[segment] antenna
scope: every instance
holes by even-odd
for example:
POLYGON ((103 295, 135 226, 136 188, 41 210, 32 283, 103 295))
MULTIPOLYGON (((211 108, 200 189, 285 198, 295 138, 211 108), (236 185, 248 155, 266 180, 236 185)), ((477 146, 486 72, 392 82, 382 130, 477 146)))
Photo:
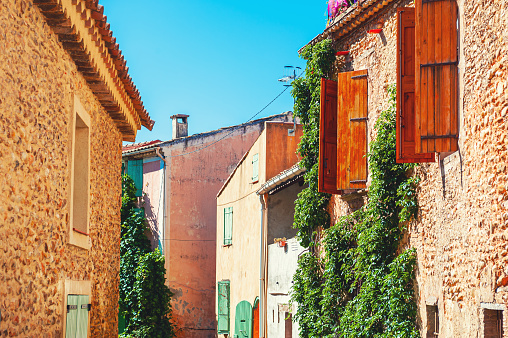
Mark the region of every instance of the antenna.
MULTIPOLYGON (((286 65, 285 67, 284 65, 284 70, 283 77, 277 80, 280 82, 283 82, 285 87, 290 87, 293 80, 294 80, 298 77, 297 72, 300 73, 301 68, 288 65, 286 65)), ((294 124, 294 125, 293 129, 288 130, 288 136, 295 136, 296 132, 296 119, 294 115, 294 110, 292 116, 294 124)))

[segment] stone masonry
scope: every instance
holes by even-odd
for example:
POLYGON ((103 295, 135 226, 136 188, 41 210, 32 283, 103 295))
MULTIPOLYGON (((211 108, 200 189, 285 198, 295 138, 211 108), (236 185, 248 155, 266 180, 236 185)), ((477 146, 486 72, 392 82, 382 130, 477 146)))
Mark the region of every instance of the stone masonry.
MULTIPOLYGON (((436 163, 421 164, 415 172, 422 178, 418 193, 420 211, 418 219, 410 223, 403 247, 414 247, 417 251, 416 291, 419 309, 418 320, 422 336, 426 336, 427 320, 426 305, 437 305, 440 324, 439 337, 483 337, 486 308, 505 310, 508 303, 508 149, 508 3, 504 1, 459 0, 460 34, 460 125, 459 152, 436 155, 436 163)), ((397 23, 396 7, 414 6, 413 1, 394 1, 391 5, 341 39, 334 42, 339 50, 350 50, 350 55, 337 61, 345 65, 341 71, 369 69, 369 141, 374 137, 373 126, 379 114, 387 105, 386 87, 396 82, 397 23), (383 22, 383 31, 379 34, 367 34, 369 22, 383 22)), ((330 211, 333 220, 358 208, 362 203, 364 196, 360 195, 334 195, 330 204, 330 211)), ((508 312, 503 310, 504 333, 508 335, 508 312)))
POLYGON ((122 136, 115 124, 94 95, 74 63, 46 22, 39 9, 29 0, 0 2, 0 258, 0 337, 62 337, 63 322, 65 318, 63 289, 65 280, 91 281, 91 304, 89 337, 116 337, 118 330, 118 305, 121 173, 121 156, 122 136), (90 134, 90 211, 89 236, 92 247, 88 250, 68 244, 70 204, 70 173, 73 100, 76 94, 91 119, 90 134))

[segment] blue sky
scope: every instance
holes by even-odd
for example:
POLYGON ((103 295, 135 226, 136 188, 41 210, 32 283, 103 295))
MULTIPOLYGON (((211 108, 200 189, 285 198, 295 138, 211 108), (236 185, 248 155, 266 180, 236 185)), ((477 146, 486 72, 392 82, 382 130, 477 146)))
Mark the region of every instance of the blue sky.
MULTIPOLYGON (((171 127, 170 116, 176 114, 189 114, 189 133, 194 134, 245 122, 285 88, 276 80, 283 75, 285 65, 305 67, 305 62, 298 57, 297 51, 326 27, 326 1, 264 1, 201 0, 195 1, 151 0, 142 2, 138 0, 101 0, 113 32, 127 61, 129 72, 141 94, 144 104, 155 123, 154 130, 150 132, 144 128, 138 132, 136 142, 158 139, 167 140, 171 139, 171 127)), ((292 99, 289 89, 258 117, 268 116, 292 109, 292 99)))

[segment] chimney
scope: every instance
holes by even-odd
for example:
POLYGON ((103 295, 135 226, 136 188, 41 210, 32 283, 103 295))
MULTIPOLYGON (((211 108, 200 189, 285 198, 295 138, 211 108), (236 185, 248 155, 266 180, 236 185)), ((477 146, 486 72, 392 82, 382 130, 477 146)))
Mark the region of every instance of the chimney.
POLYGON ((170 117, 172 120, 172 139, 174 139, 188 136, 188 124, 187 119, 190 115, 178 114, 170 117))

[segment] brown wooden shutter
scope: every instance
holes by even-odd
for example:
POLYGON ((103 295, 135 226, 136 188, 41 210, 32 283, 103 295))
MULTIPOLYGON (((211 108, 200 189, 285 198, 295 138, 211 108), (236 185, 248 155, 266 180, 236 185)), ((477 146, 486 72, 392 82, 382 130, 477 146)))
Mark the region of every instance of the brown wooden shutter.
POLYGON ((458 83, 457 20, 458 10, 456 0, 416 0, 415 4, 416 16, 415 28, 416 36, 416 71, 415 75, 416 129, 416 153, 439 152, 452 152, 458 150, 458 83))
POLYGON ((396 143, 397 163, 412 163, 435 162, 435 157, 434 153, 415 154, 415 149, 415 44, 415 9, 407 7, 398 9, 397 13, 398 25, 397 43, 398 47, 397 60, 397 104, 396 127, 396 143))
POLYGON ((367 126, 368 104, 368 70, 362 70, 360 71, 347 72, 338 74, 337 115, 337 189, 341 190, 350 189, 360 189, 366 187, 367 177, 367 126))
POLYGON ((320 136, 319 159, 319 191, 326 193, 337 194, 341 192, 336 188, 337 182, 336 177, 337 169, 337 81, 321 79, 320 123, 320 136))

